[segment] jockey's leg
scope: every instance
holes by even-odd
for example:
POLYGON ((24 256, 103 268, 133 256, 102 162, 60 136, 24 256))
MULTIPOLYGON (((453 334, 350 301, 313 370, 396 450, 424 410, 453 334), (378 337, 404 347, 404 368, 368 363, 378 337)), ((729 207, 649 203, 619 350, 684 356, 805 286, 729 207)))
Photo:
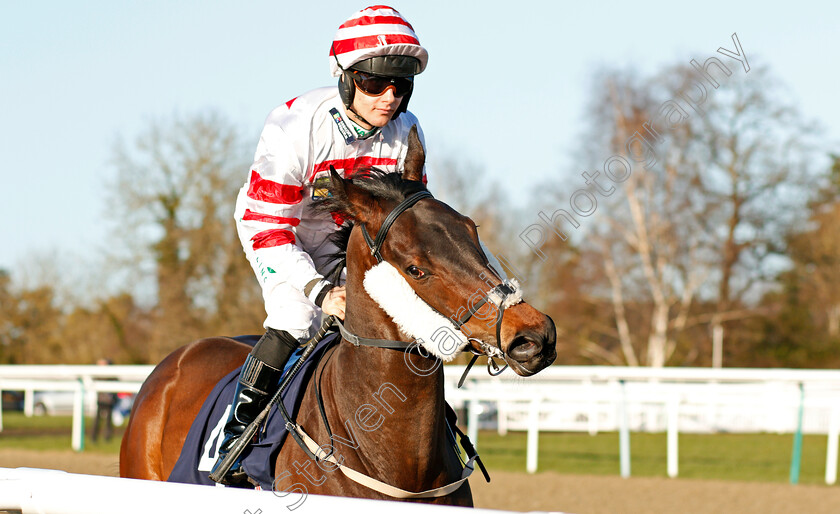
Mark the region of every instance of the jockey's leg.
MULTIPOLYGON (((248 425, 252 422, 265 406, 273 393, 285 365, 293 351, 299 347, 299 341, 285 331, 268 328, 245 361, 235 390, 231 411, 224 427, 224 438, 219 448, 219 455, 211 473, 215 473, 216 469, 248 425)), ((219 482, 228 485, 240 485, 247 483, 247 478, 241 468, 241 463, 239 458, 231 469, 219 482)))

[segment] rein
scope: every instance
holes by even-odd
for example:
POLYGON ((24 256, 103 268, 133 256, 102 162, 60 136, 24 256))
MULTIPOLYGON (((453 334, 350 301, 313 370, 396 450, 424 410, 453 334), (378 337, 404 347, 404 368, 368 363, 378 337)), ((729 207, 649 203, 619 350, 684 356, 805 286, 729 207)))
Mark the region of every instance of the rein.
MULTIPOLYGON (((459 434, 461 445, 464 449, 469 459, 464 465, 461 476, 458 480, 447 485, 425 491, 415 492, 402 489, 373 478, 347 466, 335 458, 333 449, 328 453, 309 436, 301 426, 289 419, 285 410, 281 411, 286 419, 286 428, 304 452, 315 461, 327 461, 337 467, 349 479, 359 484, 394 498, 410 499, 431 498, 444 496, 454 493, 471 475, 477 462, 487 482, 490 482, 489 475, 478 454, 467 436, 457 428, 455 413, 446 403, 446 421, 454 451, 458 453, 457 447, 454 439, 453 430, 459 434)), ((332 442, 332 432, 326 414, 321 393, 320 381, 327 363, 334 353, 334 346, 326 358, 317 377, 313 378, 320 415, 332 442)))

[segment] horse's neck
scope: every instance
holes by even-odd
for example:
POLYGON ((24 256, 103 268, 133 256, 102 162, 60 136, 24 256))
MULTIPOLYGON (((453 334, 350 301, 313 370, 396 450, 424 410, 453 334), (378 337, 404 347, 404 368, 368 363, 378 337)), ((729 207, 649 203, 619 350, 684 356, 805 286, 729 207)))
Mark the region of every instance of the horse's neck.
MULTIPOLYGON (((413 372, 406 364, 404 351, 364 347, 357 348, 343 341, 331 360, 330 395, 335 415, 354 431, 360 462, 371 476, 388 476, 390 468, 397 460, 411 462, 416 474, 413 479, 420 478, 428 489, 444 470, 443 456, 448 449, 445 433, 445 421, 443 373, 439 366, 425 377, 413 372)), ((409 362, 424 362, 423 366, 430 369, 436 364, 432 361, 412 355, 409 362)), ((411 487, 412 481, 394 486, 411 487)))
MULTIPOLYGON (((341 386, 336 393, 346 401, 345 406, 359 405, 364 403, 373 404, 387 417, 393 408, 400 419, 411 420, 415 430, 428 431, 438 428, 433 422, 444 413, 444 388, 443 373, 439 361, 421 357, 414 352, 407 353, 403 351, 362 346, 356 347, 343 341, 332 363, 334 383, 341 386)), ((367 332, 364 337, 391 339, 384 334, 371 335, 367 332)))
MULTIPOLYGON (((333 406, 343 420, 354 420, 359 436, 360 453, 366 456, 383 454, 383 458, 368 458, 362 459, 374 466, 393 461, 388 457, 398 454, 412 455, 419 475, 428 470, 428 478, 439 473, 444 466, 439 461, 446 445, 443 372, 438 361, 397 350, 355 346, 343 341, 330 362, 331 393, 333 406), (366 437, 365 430, 378 432, 377 437, 366 437), (389 441, 390 447, 383 447, 382 441, 389 441)), ((353 309, 348 307, 346 327, 362 337, 395 340, 400 334, 391 321, 382 317, 373 321, 377 313, 361 322, 353 316, 353 309)))

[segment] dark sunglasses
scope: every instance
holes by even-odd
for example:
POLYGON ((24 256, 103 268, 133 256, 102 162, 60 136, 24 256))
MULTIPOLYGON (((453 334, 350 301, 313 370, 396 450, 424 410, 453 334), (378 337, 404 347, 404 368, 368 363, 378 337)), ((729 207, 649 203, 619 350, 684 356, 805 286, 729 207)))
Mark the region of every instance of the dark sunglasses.
POLYGON ((390 77, 376 76, 353 70, 352 73, 353 79, 358 88, 370 96, 380 96, 390 87, 394 87, 394 97, 403 97, 411 91, 413 83, 413 77, 390 77))

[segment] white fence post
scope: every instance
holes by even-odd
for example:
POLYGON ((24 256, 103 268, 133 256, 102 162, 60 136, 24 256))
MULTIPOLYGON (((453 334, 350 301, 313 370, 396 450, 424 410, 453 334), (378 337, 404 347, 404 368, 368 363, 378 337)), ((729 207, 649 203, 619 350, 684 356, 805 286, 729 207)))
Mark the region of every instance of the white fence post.
POLYGON ((30 417, 34 415, 34 389, 29 388, 24 391, 24 397, 23 412, 26 417, 30 417))
MULTIPOLYGON (((590 401, 589 406, 587 420, 587 426, 589 435, 593 436, 598 433, 598 416, 599 410, 597 401, 590 401)), ((583 382, 585 390, 589 393, 590 397, 595 396, 595 391, 593 382, 591 377, 586 377, 583 382)))
MULTIPOLYGON (((828 434, 825 480, 830 484, 836 483, 840 453, 840 370, 660 368, 588 366, 553 366, 533 377, 522 379, 511 374, 492 379, 479 375, 472 377, 466 389, 454 389, 463 367, 447 366, 444 370, 446 377, 447 397, 460 407, 468 407, 467 432, 477 444, 480 411, 485 405, 498 408, 500 430, 527 431, 530 445, 538 444, 540 431, 576 431, 594 433, 604 430, 619 430, 621 476, 631 476, 630 430, 667 430, 668 476, 677 476, 679 469, 679 432, 791 432, 794 428, 788 419, 783 422, 765 413, 774 412, 785 416, 794 405, 794 389, 800 381, 810 389, 810 402, 820 404, 828 416, 806 416, 803 420, 803 434, 828 434), (666 412, 653 423, 645 423, 645 407, 652 402, 663 406, 666 412), (540 397, 535 424, 532 400, 540 397)), ((94 391, 136 392, 153 366, 0 365, 0 391, 27 391, 24 404, 32 405, 35 391, 72 391, 74 395, 73 448, 81 451, 84 445, 85 396, 92 396, 94 391), (96 381, 97 377, 118 379, 113 381, 96 381)), ((532 463, 527 460, 529 469, 536 469, 537 449, 531 451, 532 463)), ((4 419, 0 411, 0 428, 4 419)))
POLYGON ((836 484, 838 464, 838 439, 840 439, 840 409, 835 403, 831 409, 828 434, 826 461, 826 473, 825 480, 827 485, 832 485, 836 484))
POLYGON ((84 397, 85 391, 83 381, 80 377, 78 380, 78 386, 74 393, 73 415, 72 428, 72 448, 77 451, 84 451, 84 397))
POLYGON ((538 452, 539 424, 541 398, 536 397, 531 400, 528 416, 527 447, 526 469, 528 473, 534 474, 537 470, 538 452))
POLYGON ((478 448, 478 436, 479 414, 480 404, 478 399, 474 398, 468 401, 468 415, 467 428, 468 436, 475 448, 478 448))
POLYGON ((621 477, 626 478, 631 477, 630 444, 628 413, 625 382, 623 379, 619 380, 620 388, 620 393, 618 409, 619 413, 620 471, 621 477))
POLYGON ((678 476, 678 464, 679 460, 678 453, 678 436, 679 430, 678 426, 679 418, 679 407, 680 399, 678 395, 674 394, 671 398, 667 405, 667 473, 669 477, 674 478, 678 476))
POLYGON ((497 430, 498 434, 502 436, 507 435, 508 429, 508 401, 498 401, 497 404, 497 430))

